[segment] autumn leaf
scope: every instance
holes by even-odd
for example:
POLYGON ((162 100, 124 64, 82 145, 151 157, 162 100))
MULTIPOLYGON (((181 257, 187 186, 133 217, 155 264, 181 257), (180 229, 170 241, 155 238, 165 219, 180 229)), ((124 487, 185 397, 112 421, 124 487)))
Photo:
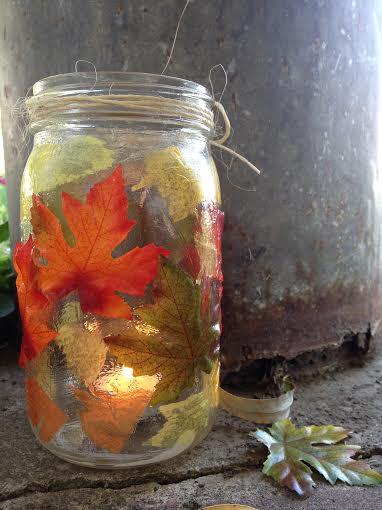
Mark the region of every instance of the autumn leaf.
POLYGON ((57 390, 56 385, 53 375, 51 363, 51 359, 52 349, 50 344, 37 356, 28 362, 25 366, 27 377, 36 381, 38 385, 50 399, 55 399, 57 390))
POLYGON ((93 383, 101 371, 106 359, 107 347, 98 330, 90 331, 80 324, 68 324, 62 325, 58 331, 56 342, 65 354, 67 365, 74 375, 87 386, 93 383))
POLYGON ((218 405, 219 371, 219 363, 215 363, 214 367, 210 374, 203 374, 203 390, 190 396, 184 400, 160 406, 159 411, 166 419, 165 423, 156 435, 153 436, 148 442, 151 446, 165 448, 173 447, 175 443, 179 444, 183 439, 185 447, 189 446, 198 433, 205 430, 210 421, 211 413, 218 405))
POLYGON ((118 166, 116 170, 106 179, 92 187, 83 203, 66 193, 62 193, 62 207, 64 215, 75 240, 74 246, 70 246, 65 239, 60 223, 55 215, 35 195, 32 211, 32 222, 38 250, 44 260, 41 264, 38 280, 42 291, 53 300, 59 299, 74 291, 78 291, 81 307, 84 312, 90 312, 104 316, 131 318, 131 308, 116 292, 139 296, 143 295, 147 286, 157 274, 159 254, 168 255, 167 251, 152 244, 147 245, 142 248, 137 247, 117 258, 112 257, 113 251, 124 239, 135 223, 127 218, 128 206, 122 176, 122 167, 118 166))
MULTIPOLYGON (((76 135, 58 143, 51 141, 35 144, 26 164, 24 178, 33 183, 34 194, 40 194, 85 179, 99 171, 112 167, 113 161, 113 152, 106 145, 104 140, 88 135, 76 135)), ((24 192, 24 198, 21 204, 21 216, 24 222, 29 221, 32 204, 32 196, 24 192)), ((27 190, 31 187, 26 186, 27 190)))
POLYGON ((34 379, 29 378, 26 382, 27 412, 33 426, 38 428, 38 436, 42 442, 47 442, 51 440, 56 433, 64 424, 69 418, 45 393, 34 379))
POLYGON ((196 244, 199 257, 201 261, 202 309, 204 315, 207 315, 208 310, 213 313, 213 307, 216 307, 219 318, 220 330, 222 326, 221 313, 221 302, 223 290, 222 255, 221 248, 224 218, 224 214, 216 204, 207 204, 201 209, 200 218, 196 232, 196 244), (215 282, 217 283, 218 295, 218 299, 214 304, 214 290, 215 282))
POLYGON ((221 246, 224 218, 224 214, 217 204, 209 203, 202 203, 198 208, 198 214, 194 229, 193 242, 187 245, 184 250, 183 257, 180 263, 182 267, 195 279, 200 279, 202 290, 202 307, 203 315, 212 319, 217 314, 221 324, 220 309, 223 288, 222 284, 223 283, 221 246), (218 299, 213 299, 216 294, 218 299))
POLYGON ((146 187, 154 187, 168 203, 169 214, 173 221, 177 222, 187 217, 187 216, 196 214, 196 207, 201 203, 205 196, 205 192, 202 181, 191 167, 189 167, 183 162, 180 150, 176 147, 170 147, 163 150, 151 154, 145 159, 146 173, 139 183, 132 187, 133 192, 146 187))
POLYGON ((308 465, 314 468, 333 485, 338 479, 350 485, 373 485, 382 484, 382 475, 370 468, 365 462, 356 460, 352 458, 361 447, 337 443, 349 436, 349 431, 341 427, 327 426, 309 426, 298 428, 287 418, 274 423, 268 432, 259 429, 250 434, 267 446, 270 452, 262 471, 280 483, 295 491, 302 497, 311 494, 314 483, 311 476, 312 472, 308 465))
POLYGON ((73 390, 76 397, 82 404, 84 408, 79 414, 82 426, 85 433, 93 443, 102 448, 113 453, 119 453, 135 429, 138 422, 149 403, 158 379, 154 377, 138 378, 133 379, 129 385, 122 390, 118 388, 118 380, 116 384, 116 390, 113 395, 112 386, 105 391, 97 387, 92 393, 78 389, 73 390))
POLYGON ((161 378, 151 401, 152 405, 169 401, 176 399, 185 388, 192 386, 195 380, 196 369, 200 368, 208 371, 212 365, 209 356, 210 346, 216 339, 217 333, 201 322, 201 297, 200 286, 194 283, 190 277, 183 271, 170 263, 164 263, 159 270, 157 286, 154 290, 157 300, 154 304, 137 307, 134 312, 140 320, 132 322, 123 334, 105 339, 109 346, 110 353, 118 358, 118 362, 133 368, 136 375, 152 375, 159 374, 161 378))
POLYGON ((218 280, 221 283, 223 279, 221 268, 222 259, 221 250, 221 246, 224 218, 224 214, 217 204, 206 203, 202 205, 199 210, 199 216, 195 231, 196 245, 200 261, 201 269, 205 275, 218 280))
POLYGON ((15 247, 14 256, 14 266, 17 273, 17 278, 16 283, 18 295, 20 313, 23 325, 23 337, 19 361, 19 366, 24 367, 27 362, 35 357, 55 338, 57 333, 50 329, 47 322, 51 312, 51 307, 47 299, 40 291, 37 286, 37 279, 38 269, 33 260, 33 253, 35 246, 31 236, 25 244, 17 243, 15 247))
MULTIPOLYGON (((67 366, 78 380, 82 382, 87 387, 93 383, 100 373, 105 363, 107 351, 107 347, 104 341, 99 322, 92 314, 83 314, 79 303, 74 294, 69 297, 69 298, 61 302, 54 320, 55 328, 58 332, 55 342, 65 355, 66 362, 67 366)), ((114 319, 109 319, 112 321, 118 321, 114 319)), ((126 319, 118 319, 122 321, 126 319)))

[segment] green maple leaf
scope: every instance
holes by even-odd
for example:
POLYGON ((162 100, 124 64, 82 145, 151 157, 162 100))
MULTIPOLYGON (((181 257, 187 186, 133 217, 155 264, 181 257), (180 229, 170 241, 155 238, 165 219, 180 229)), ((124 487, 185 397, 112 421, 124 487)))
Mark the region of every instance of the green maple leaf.
POLYGON ((158 274, 157 286, 155 290, 156 303, 135 308, 134 313, 139 319, 134 321, 129 321, 123 334, 105 339, 109 346, 110 353, 115 356, 119 362, 132 368, 135 376, 159 374, 160 380, 151 401, 151 405, 168 402, 177 399, 184 389, 194 385, 197 368, 209 372, 211 368, 210 351, 219 334, 208 324, 204 323, 201 317, 201 288, 184 271, 168 262, 161 264, 158 274))
POLYGON ((172 448, 176 442, 181 442, 185 447, 189 445, 196 436, 207 427, 210 419, 211 409, 218 406, 219 366, 217 362, 209 375, 203 373, 203 389, 199 393, 193 394, 184 400, 160 406, 159 411, 166 421, 159 431, 146 443, 149 445, 162 448, 172 448))
POLYGON ((249 434, 268 447, 270 453, 263 467, 263 472, 281 484, 295 491, 301 496, 307 496, 311 493, 314 483, 311 476, 312 472, 307 464, 314 468, 333 485, 339 480, 351 485, 377 485, 382 484, 382 475, 370 468, 367 463, 351 458, 360 448, 359 446, 340 444, 335 444, 349 436, 350 431, 341 427, 327 426, 307 426, 299 428, 295 427, 289 419, 284 419, 274 423, 268 432, 259 429, 249 434))

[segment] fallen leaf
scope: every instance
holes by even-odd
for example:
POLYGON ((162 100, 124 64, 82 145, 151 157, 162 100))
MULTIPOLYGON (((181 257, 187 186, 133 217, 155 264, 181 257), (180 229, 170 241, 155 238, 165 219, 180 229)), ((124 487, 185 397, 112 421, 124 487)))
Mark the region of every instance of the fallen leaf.
POLYGON ((255 438, 267 446, 270 452, 263 468, 263 472, 281 484, 295 491, 301 496, 308 496, 315 485, 311 476, 312 472, 307 464, 314 468, 333 485, 338 479, 350 485, 375 485, 382 484, 382 475, 370 468, 367 463, 352 458, 361 447, 355 445, 335 444, 349 436, 349 431, 341 427, 327 426, 307 426, 299 428, 295 427, 289 419, 284 419, 274 423, 268 432, 259 429, 251 434, 255 438))
POLYGON ((108 384, 107 391, 103 391, 99 386, 94 389, 93 393, 78 389, 73 390, 76 397, 83 404, 84 408, 79 414, 83 430, 90 440, 99 447, 113 453, 119 453, 124 447, 149 403, 158 379, 157 377, 138 377, 131 380, 130 384, 118 389, 118 379, 116 383, 115 391, 113 395, 113 383, 108 384))
POLYGON ((119 362, 133 368, 136 375, 152 375, 159 374, 161 379, 151 401, 152 405, 168 402, 176 399, 184 389, 193 385, 197 368, 207 371, 211 370, 211 361, 209 357, 210 345, 216 341, 217 333, 201 320, 201 297, 200 286, 194 283, 188 274, 170 263, 164 263, 159 269, 157 285, 154 291, 157 298, 155 304, 138 307, 133 311, 141 321, 133 321, 123 334, 105 339, 108 344, 110 353, 115 356, 119 362))
POLYGON ((206 507, 203 507, 202 510, 257 510, 255 507, 251 507, 246 505, 234 504, 217 504, 219 505, 214 505, 206 507))
POLYGON ((220 504, 218 505, 214 505, 206 507, 202 507, 204 508, 201 510, 258 510, 254 507, 251 507, 246 505, 234 504, 220 504))
POLYGON ((195 215, 197 206, 203 201, 205 193, 202 180, 198 176, 192 168, 187 166, 182 160, 180 150, 176 147, 170 147, 152 154, 145 159, 146 173, 139 183, 132 187, 133 192, 146 187, 154 187, 168 203, 169 214, 173 221, 177 222, 185 218, 190 215, 195 215))
POLYGON ((105 316, 131 318, 131 308, 116 292, 139 296, 143 295, 147 286, 157 274, 159 254, 168 255, 167 251, 152 244, 147 245, 142 248, 137 247, 117 258, 112 257, 113 249, 122 242, 135 223, 127 219, 128 206, 122 176, 122 167, 118 166, 110 176, 92 187, 83 203, 66 193, 62 193, 62 207, 64 215, 75 240, 74 246, 70 246, 65 239, 60 223, 55 215, 35 195, 32 211, 32 224, 38 250, 44 261, 40 263, 40 269, 38 279, 42 291, 53 300, 59 299, 74 291, 78 291, 82 310, 105 316))
POLYGON ((50 441, 56 433, 66 422, 69 418, 46 394, 35 380, 29 378, 26 382, 27 412, 33 426, 38 428, 38 434, 41 441, 46 442, 50 441))
POLYGON ((47 322, 51 312, 51 307, 47 299, 40 291, 37 286, 37 281, 38 269, 33 260, 33 254, 35 247, 32 237, 30 237, 25 244, 17 243, 15 247, 14 256, 14 266, 17 273, 17 278, 16 282, 19 304, 19 308, 23 326, 23 337, 19 361, 20 366, 24 367, 27 361, 32 359, 36 356, 56 337, 57 333, 50 329, 47 322))
POLYGON ((219 371, 219 364, 217 361, 210 375, 203 374, 203 390, 194 394, 182 401, 160 406, 159 411, 166 419, 165 423, 157 434, 151 438, 148 442, 151 446, 165 448, 173 447, 175 443, 180 444, 186 447, 192 444, 195 436, 199 433, 205 431, 210 421, 211 413, 218 405, 219 371))
POLYGON ((93 383, 100 373, 105 362, 107 350, 107 347, 98 330, 89 331, 83 325, 74 323, 69 323, 61 326, 55 341, 65 354, 67 365, 74 375, 87 386, 93 383))

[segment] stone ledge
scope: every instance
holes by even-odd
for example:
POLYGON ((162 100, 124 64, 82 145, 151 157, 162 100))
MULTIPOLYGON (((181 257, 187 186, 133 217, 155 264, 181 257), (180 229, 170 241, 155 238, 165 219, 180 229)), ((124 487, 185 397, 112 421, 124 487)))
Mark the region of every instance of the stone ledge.
MULTIPOLYGON (((382 488, 348 488, 342 484, 331 487, 320 480, 314 495, 306 502, 262 476, 260 467, 266 456, 266 450, 247 435, 254 425, 221 412, 211 433, 199 446, 176 459, 159 465, 121 471, 106 471, 86 469, 65 463, 40 447, 34 439, 25 417, 22 372, 12 363, 0 368, 1 415, 0 450, 2 461, 0 469, 0 509, 88 509, 93 508, 112 509, 197 509, 203 505, 221 502, 240 502, 255 506, 261 510, 298 508, 313 510, 349 510, 362 507, 377 509, 382 497, 382 488)), ((366 458, 378 469, 382 469, 382 422, 382 356, 378 356, 366 366, 326 375, 315 381, 299 383, 292 417, 298 425, 331 423, 348 427, 354 430, 353 441, 363 447, 361 455, 366 458)))

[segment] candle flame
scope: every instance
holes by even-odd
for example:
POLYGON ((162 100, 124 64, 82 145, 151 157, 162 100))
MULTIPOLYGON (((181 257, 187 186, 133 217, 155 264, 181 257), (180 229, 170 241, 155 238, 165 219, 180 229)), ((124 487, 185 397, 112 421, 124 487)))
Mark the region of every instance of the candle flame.
POLYGON ((160 379, 159 375, 149 376, 142 376, 134 377, 133 372, 133 368, 126 366, 119 366, 116 372, 109 374, 100 380, 98 382, 97 389, 100 391, 121 395, 125 394, 127 399, 128 394, 133 394, 138 391, 148 391, 152 393, 160 379))
POLYGON ((132 380, 133 378, 133 369, 130 367, 123 366, 122 369, 122 374, 125 380, 132 380))

